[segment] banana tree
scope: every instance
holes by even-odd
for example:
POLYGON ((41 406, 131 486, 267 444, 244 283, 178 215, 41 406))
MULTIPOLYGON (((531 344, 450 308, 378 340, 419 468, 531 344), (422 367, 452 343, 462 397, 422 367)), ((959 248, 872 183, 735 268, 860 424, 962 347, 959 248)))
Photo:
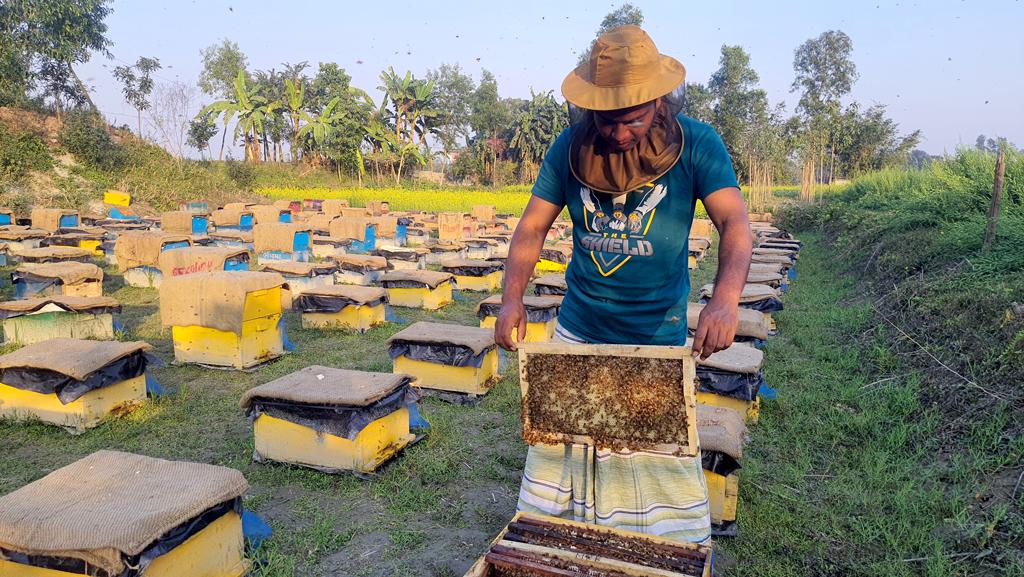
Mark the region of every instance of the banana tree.
POLYGON ((325 147, 339 122, 345 118, 346 112, 338 107, 342 97, 335 97, 328 103, 320 114, 314 116, 304 111, 300 112, 300 117, 305 123, 296 134, 297 141, 309 136, 318 150, 318 155, 321 160, 326 157, 325 147))
POLYGON ((302 83, 301 79, 286 79, 284 81, 286 92, 284 104, 290 116, 292 124, 292 138, 291 147, 292 163, 298 162, 300 149, 298 146, 300 128, 300 121, 302 117, 305 97, 305 88, 302 83))
POLYGON ((235 135, 243 134, 246 145, 247 159, 255 163, 260 162, 261 156, 260 137, 264 130, 264 125, 282 105, 280 101, 271 101, 247 88, 243 71, 240 71, 235 81, 235 95, 238 105, 238 122, 235 129, 235 135))

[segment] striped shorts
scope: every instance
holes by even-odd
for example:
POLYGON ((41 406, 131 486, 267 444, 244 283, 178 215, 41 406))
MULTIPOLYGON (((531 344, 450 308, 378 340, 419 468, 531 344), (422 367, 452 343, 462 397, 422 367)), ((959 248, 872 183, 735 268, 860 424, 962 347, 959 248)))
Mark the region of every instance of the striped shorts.
MULTIPOLYGON (((710 539, 710 519, 707 488, 699 457, 679 457, 666 453, 602 449, 580 444, 538 445, 529 447, 518 503, 519 511, 549 515, 577 521, 657 535, 676 540, 702 543, 710 539)), ((564 342, 580 344, 585 342, 558 325, 554 337, 564 342)))

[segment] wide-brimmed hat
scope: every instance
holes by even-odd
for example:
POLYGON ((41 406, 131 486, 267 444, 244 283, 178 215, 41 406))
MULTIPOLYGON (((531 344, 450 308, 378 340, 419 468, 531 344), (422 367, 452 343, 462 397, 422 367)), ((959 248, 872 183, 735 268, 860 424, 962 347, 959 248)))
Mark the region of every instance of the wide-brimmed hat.
POLYGON ((685 68, 677 59, 659 53, 656 46, 647 33, 637 26, 627 25, 612 30, 601 35, 592 47, 589 59, 580 65, 565 78, 562 85, 563 96, 573 105, 590 110, 615 110, 632 107, 652 101, 673 91, 681 85, 685 78, 685 68))

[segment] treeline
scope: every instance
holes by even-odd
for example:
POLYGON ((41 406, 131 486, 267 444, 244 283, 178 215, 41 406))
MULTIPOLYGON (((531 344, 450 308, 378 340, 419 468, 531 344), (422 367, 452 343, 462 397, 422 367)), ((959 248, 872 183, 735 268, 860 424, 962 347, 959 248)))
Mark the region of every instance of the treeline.
MULTIPOLYGON (((365 89, 351 85, 351 76, 335 62, 285 64, 279 69, 253 69, 238 44, 225 40, 202 51, 203 69, 196 85, 165 86, 153 79, 162 67, 157 57, 142 57, 113 69, 127 102, 137 111, 134 131, 161 144, 177 157, 185 157, 189 146, 210 159, 227 159, 238 145, 247 163, 298 163, 325 168, 354 179, 396 183, 416 170, 431 169, 435 178, 486 185, 526 184, 534 179, 547 147, 571 120, 568 106, 551 91, 532 93, 530 99, 501 97, 496 77, 486 69, 475 79, 457 64, 444 64, 421 73, 388 69, 379 74, 379 102, 365 89)), ((770 102, 750 61, 750 55, 740 46, 722 46, 719 68, 706 83, 687 83, 683 89, 684 113, 714 125, 723 136, 755 208, 762 208, 773 185, 801 182, 801 196, 814 199, 816 185, 890 166, 926 162, 929 156, 915 149, 921 132, 902 134, 882 105, 865 107, 848 98, 858 76, 852 57, 853 41, 842 31, 828 31, 803 43, 795 51, 792 90, 801 97, 794 111, 770 102)), ((96 109, 73 69, 94 51, 110 55, 104 20, 109 11, 107 0, 25 0, 0 8, 0 105, 46 107, 60 115, 69 108, 96 109)), ((603 18, 597 34, 624 24, 643 24, 643 14, 627 3, 603 18)))

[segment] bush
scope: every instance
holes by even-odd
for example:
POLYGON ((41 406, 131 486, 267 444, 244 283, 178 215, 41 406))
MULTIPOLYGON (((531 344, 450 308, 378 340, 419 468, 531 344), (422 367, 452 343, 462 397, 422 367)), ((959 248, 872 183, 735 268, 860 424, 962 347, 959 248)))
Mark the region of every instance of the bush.
POLYGON ((254 167, 249 162, 237 161, 230 159, 226 161, 226 168, 228 177, 240 188, 247 191, 252 191, 256 182, 256 175, 254 167))
POLYGON ((110 171, 119 171, 124 169, 128 161, 126 152, 122 147, 114 143, 103 121, 93 114, 85 111, 73 111, 66 116, 60 135, 60 140, 63 147, 80 161, 94 168, 110 171))
POLYGON ((30 171, 46 171, 52 168, 53 160, 42 140, 38 137, 29 133, 13 134, 0 126, 0 180, 15 181, 20 180, 30 171))

